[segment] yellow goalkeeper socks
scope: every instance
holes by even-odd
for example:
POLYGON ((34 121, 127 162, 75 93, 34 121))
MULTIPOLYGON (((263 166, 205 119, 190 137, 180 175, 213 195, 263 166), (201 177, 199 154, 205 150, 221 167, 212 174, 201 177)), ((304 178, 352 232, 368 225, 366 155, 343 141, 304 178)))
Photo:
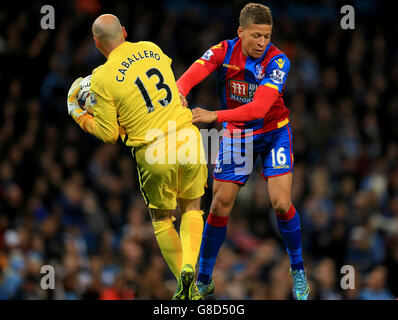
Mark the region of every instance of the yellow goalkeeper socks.
POLYGON ((153 226, 155 235, 160 249, 163 256, 177 280, 178 279, 180 271, 182 259, 182 250, 181 241, 173 223, 175 219, 174 217, 168 219, 157 221, 152 221, 153 226))
POLYGON ((181 242, 183 254, 181 268, 187 264, 191 264, 195 269, 200 249, 202 237, 203 229, 203 211, 191 210, 183 213, 181 218, 180 233, 181 242))
POLYGON ((203 211, 196 211, 192 210, 184 213, 181 218, 180 233, 180 237, 178 234, 174 226, 173 221, 176 219, 173 217, 168 219, 157 221, 152 221, 154 231, 159 247, 164 258, 177 280, 178 279, 181 267, 187 264, 191 265, 195 268, 199 254, 202 237, 203 227, 203 211))

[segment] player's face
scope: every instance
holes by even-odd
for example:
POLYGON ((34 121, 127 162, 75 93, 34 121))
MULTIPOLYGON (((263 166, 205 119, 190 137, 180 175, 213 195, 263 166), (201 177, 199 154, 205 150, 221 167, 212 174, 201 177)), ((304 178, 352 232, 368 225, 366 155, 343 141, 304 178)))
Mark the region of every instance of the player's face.
POLYGON ((242 41, 242 51, 245 56, 249 56, 253 58, 260 58, 263 54, 267 46, 270 42, 272 29, 272 25, 260 24, 252 24, 254 23, 248 25, 248 26, 244 28, 239 25, 238 31, 238 35, 242 41))

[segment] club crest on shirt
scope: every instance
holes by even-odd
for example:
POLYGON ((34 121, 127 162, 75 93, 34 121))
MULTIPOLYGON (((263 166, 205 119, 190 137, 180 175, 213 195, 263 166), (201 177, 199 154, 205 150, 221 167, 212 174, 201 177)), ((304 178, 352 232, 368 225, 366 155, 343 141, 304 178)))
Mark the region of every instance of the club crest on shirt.
POLYGON ((265 75, 264 70, 264 66, 260 65, 256 65, 255 70, 256 68, 255 72, 255 76, 257 80, 261 80, 263 79, 265 75))

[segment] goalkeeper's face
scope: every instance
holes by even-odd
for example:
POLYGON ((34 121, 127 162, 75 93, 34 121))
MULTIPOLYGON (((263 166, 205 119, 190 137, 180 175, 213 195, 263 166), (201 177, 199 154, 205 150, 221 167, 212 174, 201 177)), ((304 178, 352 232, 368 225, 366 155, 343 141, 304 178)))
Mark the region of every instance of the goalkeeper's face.
POLYGON ((263 54, 266 48, 270 42, 272 29, 272 25, 262 24, 256 24, 252 23, 244 27, 239 26, 238 31, 238 35, 242 41, 242 51, 245 56, 249 56, 253 58, 260 58, 263 54))

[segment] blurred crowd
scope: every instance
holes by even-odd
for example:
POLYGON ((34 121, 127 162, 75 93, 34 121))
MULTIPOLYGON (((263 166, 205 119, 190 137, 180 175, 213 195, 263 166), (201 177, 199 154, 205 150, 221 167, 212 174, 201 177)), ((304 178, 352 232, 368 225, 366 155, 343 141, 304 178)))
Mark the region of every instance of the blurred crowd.
MULTIPOLYGON (((30 1, 25 6, 13 7, 5 2, 0 7, 0 299, 170 299, 177 284, 160 253, 154 235, 148 212, 139 190, 135 164, 129 150, 119 141, 114 145, 105 145, 81 130, 66 113, 66 94, 74 79, 91 73, 92 69, 105 61, 94 45, 91 35, 91 24, 100 13, 112 13, 118 16, 128 33, 128 41, 150 40, 158 44, 172 60, 176 79, 213 44, 236 37, 239 12, 246 1, 220 2, 171 0, 147 3, 122 1, 77 0, 51 2, 55 10, 55 30, 41 30, 40 25, 42 1, 30 1), (43 290, 40 285, 42 265, 52 265, 55 271, 55 290, 43 290)), ((339 2, 289 1, 266 1, 273 13, 274 23, 272 42, 287 54, 292 64, 284 94, 285 103, 291 111, 295 160, 292 197, 301 219, 304 260, 310 283, 312 299, 395 299, 398 295, 398 72, 397 24, 383 16, 389 11, 376 1, 357 1, 355 30, 341 30, 339 2), (353 266, 355 283, 347 289, 342 288, 345 265, 353 266)), ((266 182, 255 172, 240 193, 230 218, 226 242, 221 251, 214 272, 217 299, 292 299, 288 257, 279 235, 275 217, 268 199, 266 182)), ((187 97, 190 104, 217 108, 214 76, 210 76, 187 97)), ((210 180, 202 205, 208 214, 212 184, 210 180)))

